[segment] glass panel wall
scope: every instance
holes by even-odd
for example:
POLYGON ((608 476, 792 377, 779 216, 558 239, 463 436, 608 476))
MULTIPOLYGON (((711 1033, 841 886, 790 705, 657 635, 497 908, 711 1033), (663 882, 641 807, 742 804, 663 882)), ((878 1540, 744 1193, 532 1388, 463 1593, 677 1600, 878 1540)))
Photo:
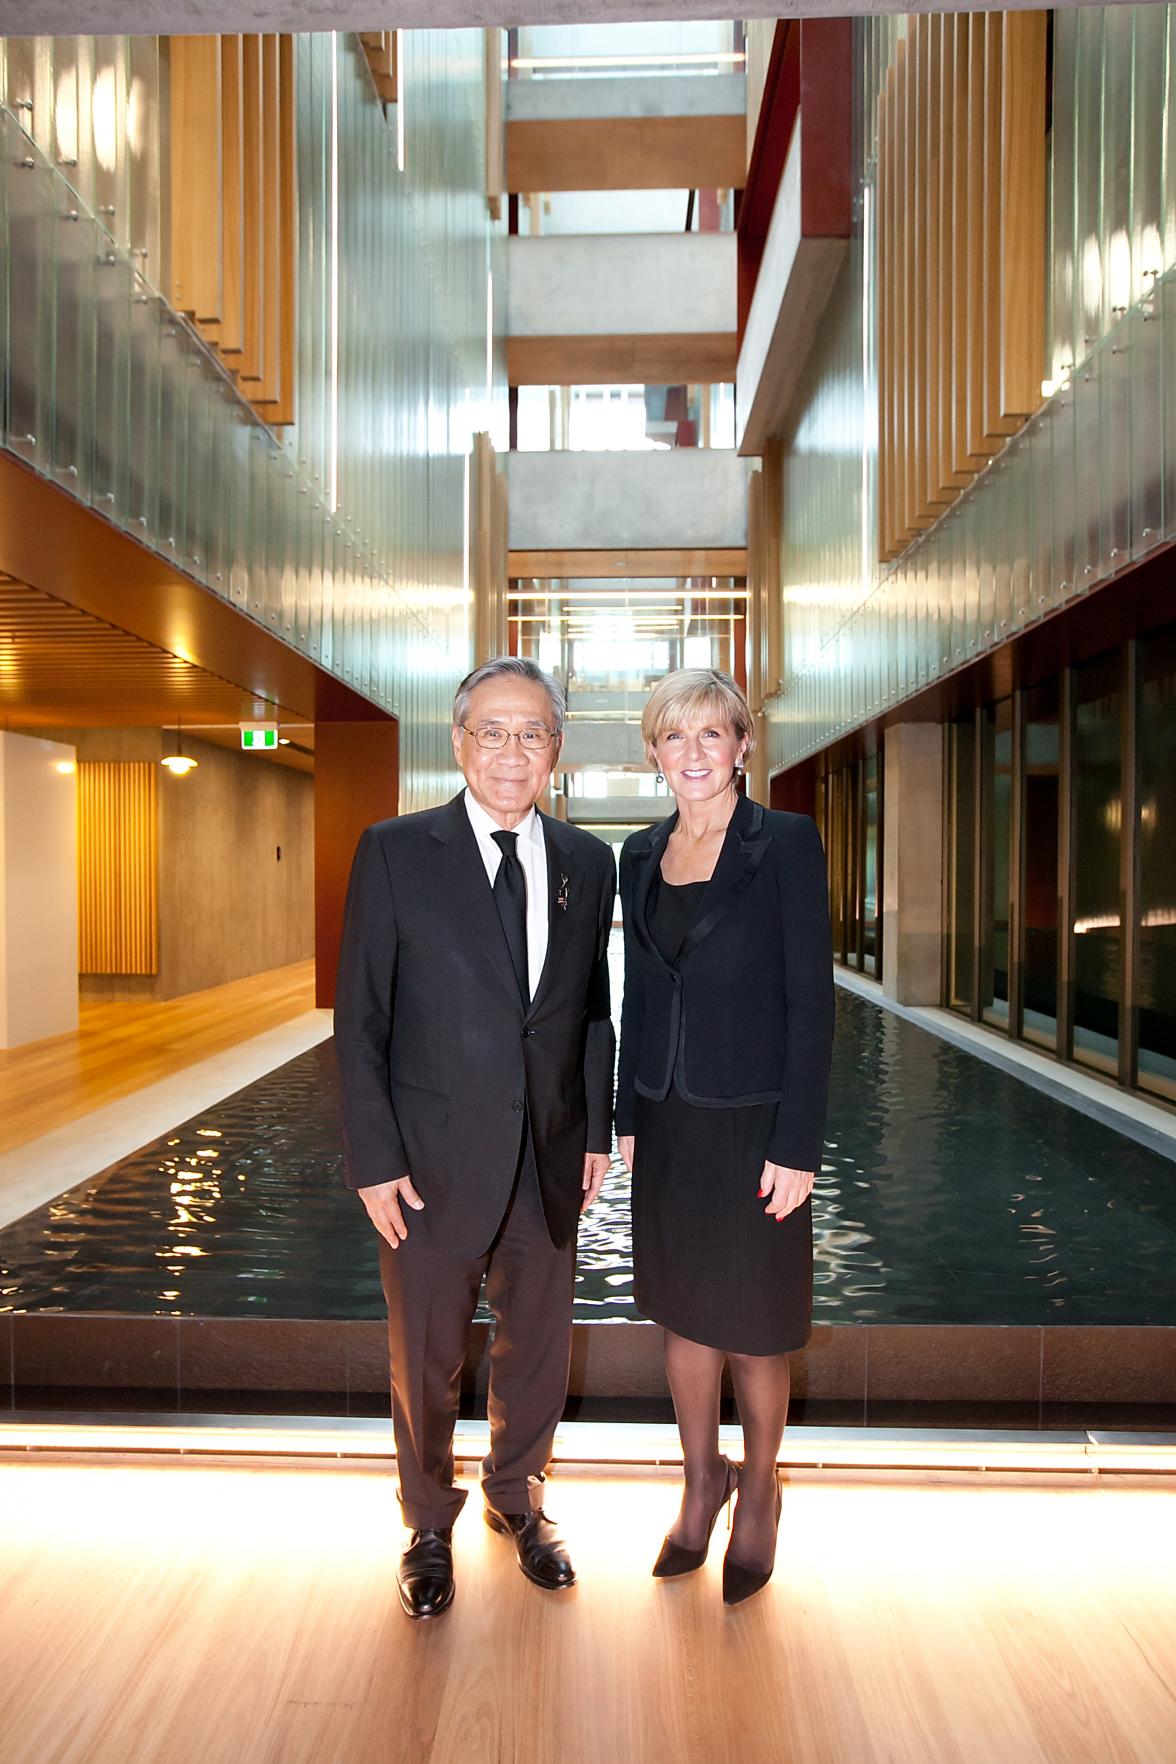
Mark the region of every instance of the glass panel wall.
POLYGON ((864 760, 863 775, 864 868, 861 928, 861 965, 864 971, 881 978, 880 860, 881 796, 879 757, 875 754, 864 760))
POLYGON ((1140 642, 1137 750, 1139 758, 1138 822, 1138 897, 1136 906, 1138 935, 1138 1086, 1176 1102, 1176 631, 1175 627, 1140 642))
POLYGON ((982 721, 982 782, 984 819, 980 979, 982 1016, 985 1021, 1007 1029, 1009 1020, 1011 873, 1013 799, 1012 700, 1007 698, 985 708, 982 721))
POLYGON ((1122 810, 1120 656, 1117 651, 1075 670, 1075 706, 1073 804, 1075 854, 1072 911, 1074 992, 1073 1051, 1075 1060, 1112 1074, 1118 1071, 1122 974, 1122 928, 1120 916, 1120 854, 1122 810))
POLYGON ((944 1003, 961 1013, 1124 1085, 1176 1105, 1176 630, 1173 623, 949 724, 944 808, 947 867, 945 896, 944 1003))
POLYGON ((1022 960, 1022 1033, 1025 1039, 1054 1051, 1057 1045, 1058 979, 1060 756, 1060 686, 1056 678, 1025 693, 1021 821, 1023 876, 1021 884, 1022 960))
POLYGON ((877 754, 824 773, 817 781, 816 818, 826 851, 835 960, 856 970, 882 978, 881 919, 879 897, 881 870, 881 765, 877 754))
POLYGON ((947 794, 947 837, 949 928, 947 954, 947 998, 951 1007, 970 1011, 975 994, 974 983, 977 816, 975 765, 976 741, 974 718, 953 723, 949 728, 947 794))

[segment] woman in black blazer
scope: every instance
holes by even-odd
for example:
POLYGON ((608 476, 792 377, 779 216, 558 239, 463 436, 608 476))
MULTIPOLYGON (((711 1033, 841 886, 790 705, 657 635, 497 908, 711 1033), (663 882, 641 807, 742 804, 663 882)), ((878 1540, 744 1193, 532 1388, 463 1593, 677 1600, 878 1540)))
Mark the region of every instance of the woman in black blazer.
POLYGON ((734 1605, 767 1583, 772 1571, 780 1507, 777 1460, 789 1403, 789 1352, 805 1345, 811 1326, 812 1248, 809 1197, 821 1158, 834 1016, 831 942, 824 857, 816 826, 808 816, 768 811, 739 794, 738 783, 754 738, 745 696, 731 677, 717 670, 680 670, 661 681, 649 696, 641 724, 647 751, 677 798, 677 814, 625 841, 619 880, 625 927, 625 970, 617 1106, 617 1139, 632 1176, 635 1291, 639 1309, 664 1327, 667 1371, 683 1446, 685 1482, 681 1508, 652 1572, 662 1578, 701 1567, 717 1514, 739 1488, 731 1540, 724 1564, 723 1601, 734 1605), (729 1363, 744 1434, 743 1465, 729 1465, 717 1448, 723 1361, 729 1363))

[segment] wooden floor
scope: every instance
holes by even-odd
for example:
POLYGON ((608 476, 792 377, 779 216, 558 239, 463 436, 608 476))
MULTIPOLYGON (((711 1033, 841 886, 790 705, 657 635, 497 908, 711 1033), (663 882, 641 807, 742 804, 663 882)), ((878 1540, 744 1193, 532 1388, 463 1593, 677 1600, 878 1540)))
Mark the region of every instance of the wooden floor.
POLYGON ((212 1056, 314 1008, 314 962, 306 961, 163 1003, 82 1002, 79 1031, 11 1050, 0 1050, 0 1153, 212 1056))
POLYGON ((677 1500, 671 1477, 561 1472, 547 1501, 577 1550, 581 1584, 566 1595, 544 1594, 522 1580, 507 1542, 487 1533, 473 1499, 457 1528, 458 1600, 444 1619, 413 1626, 399 1612, 392 1579, 401 1538, 386 1470, 47 1463, 28 1459, 0 1464, 0 1733, 5 1764, 497 1764, 1121 1764, 1163 1764, 1176 1758, 1176 1488, 1114 1478, 1063 1485, 964 1478, 795 1478, 786 1490, 778 1573, 766 1593, 732 1613, 719 1599, 720 1530, 708 1568, 680 1583, 654 1583, 648 1566, 677 1500))

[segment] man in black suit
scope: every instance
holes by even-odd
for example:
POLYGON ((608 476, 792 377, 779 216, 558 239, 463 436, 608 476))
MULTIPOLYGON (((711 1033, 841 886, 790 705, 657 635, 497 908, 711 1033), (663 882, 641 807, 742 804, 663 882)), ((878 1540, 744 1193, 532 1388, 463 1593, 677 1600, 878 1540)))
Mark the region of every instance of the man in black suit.
POLYGON ((535 810, 560 751, 565 704, 561 686, 529 660, 506 657, 484 664, 464 680, 455 698, 452 747, 468 788, 445 806, 370 826, 360 838, 348 890, 334 1020, 349 1178, 380 1234, 381 1269, 389 1317, 393 1416, 403 1517, 412 1534, 397 1575, 402 1604, 410 1617, 433 1617, 453 1602, 452 1526, 466 1496, 453 1486, 453 1435, 468 1332, 483 1275, 495 1322, 489 1379, 490 1450, 482 1468, 485 1517, 494 1530, 513 1536, 523 1572, 538 1585, 555 1589, 575 1581, 567 1551, 537 1496, 567 1392, 577 1216, 596 1198, 608 1167, 614 1050, 606 960, 615 889, 613 855, 601 841, 535 810))

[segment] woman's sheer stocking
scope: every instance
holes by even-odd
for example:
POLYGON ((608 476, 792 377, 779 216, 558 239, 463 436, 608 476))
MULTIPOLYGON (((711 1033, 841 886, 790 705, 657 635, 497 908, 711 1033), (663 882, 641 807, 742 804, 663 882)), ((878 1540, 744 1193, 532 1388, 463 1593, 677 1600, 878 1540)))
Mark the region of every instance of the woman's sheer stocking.
POLYGON ((742 1565, 765 1572, 772 1568, 775 1553, 777 1522, 777 1463, 788 1412, 790 1385, 789 1359, 786 1354, 759 1356, 732 1353, 727 1355, 744 1437, 744 1454, 730 1548, 732 1557, 742 1565))
POLYGON ((726 1472, 718 1447, 721 1381, 725 1354, 685 1338, 664 1330, 666 1369, 683 1449, 685 1481, 680 1511, 669 1536, 685 1549, 701 1549, 706 1539, 708 1525, 723 1494, 726 1472))

